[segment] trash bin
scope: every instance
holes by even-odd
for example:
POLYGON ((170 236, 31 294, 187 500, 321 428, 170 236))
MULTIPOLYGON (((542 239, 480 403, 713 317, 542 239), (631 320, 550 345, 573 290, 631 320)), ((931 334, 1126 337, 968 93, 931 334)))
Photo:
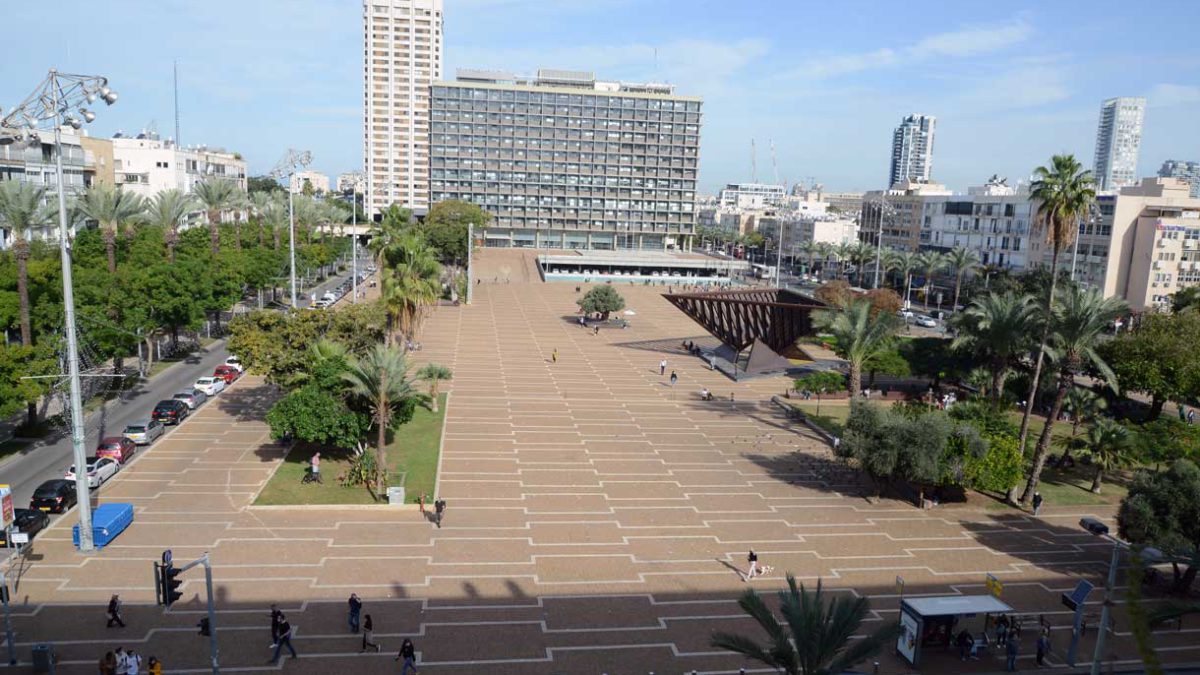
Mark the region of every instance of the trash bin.
POLYGON ((402 505, 405 501, 405 487, 388 487, 386 492, 389 505, 402 505))
POLYGON ((54 673, 54 653, 51 644, 38 644, 33 646, 32 651, 33 672, 38 673, 54 673))

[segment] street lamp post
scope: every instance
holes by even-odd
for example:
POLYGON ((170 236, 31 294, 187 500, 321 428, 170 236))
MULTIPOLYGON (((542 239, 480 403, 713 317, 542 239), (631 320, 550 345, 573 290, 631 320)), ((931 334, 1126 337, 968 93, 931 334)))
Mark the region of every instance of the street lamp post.
POLYGON ((886 192, 880 196, 877 203, 879 207, 879 214, 877 232, 877 248, 875 258, 875 264, 873 288, 878 289, 880 284, 880 280, 882 249, 882 238, 883 220, 886 213, 894 208, 886 201, 886 192))
POLYGON ((114 104, 119 96, 108 87, 105 77, 63 74, 52 68, 38 89, 0 121, 0 142, 6 143, 24 139, 27 133, 35 139, 38 126, 47 122, 53 123, 60 251, 63 282, 64 327, 66 336, 71 434, 74 464, 76 468, 76 488, 79 511, 79 550, 84 553, 94 550, 89 489, 86 468, 87 460, 82 408, 78 348, 73 289, 72 258, 62 159, 61 127, 65 124, 77 129, 94 120, 96 116, 85 106, 100 98, 108 105, 114 104))
POLYGON ((352 187, 352 303, 357 304, 358 294, 358 248, 357 243, 358 239, 357 228, 357 198, 361 184, 366 178, 364 173, 355 171, 348 174, 352 187))
MULTIPOLYGON (((277 180, 293 176, 299 168, 306 167, 312 162, 311 152, 289 149, 270 172, 270 176, 277 180)), ((287 187, 289 196, 288 200, 289 210, 289 254, 291 305, 293 310, 297 308, 297 290, 295 258, 295 229, 294 206, 294 192, 289 180, 287 187)))

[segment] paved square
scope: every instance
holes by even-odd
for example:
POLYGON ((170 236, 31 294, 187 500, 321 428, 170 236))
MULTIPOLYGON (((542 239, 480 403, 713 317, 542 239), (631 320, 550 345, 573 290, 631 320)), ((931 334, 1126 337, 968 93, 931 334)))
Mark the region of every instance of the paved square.
MULTIPOLYGON (((276 667, 306 673, 397 671, 393 657, 403 637, 415 640, 423 672, 550 674, 734 672, 745 662, 707 646, 712 630, 757 631, 734 602, 747 587, 738 574, 750 546, 777 572, 750 585, 767 593, 783 586, 783 571, 872 599, 875 621, 894 620, 898 605, 894 578, 903 575, 906 594, 983 593, 986 572, 1004 580, 1004 600, 1026 615, 1050 619, 1059 655, 1069 639, 1069 617, 1058 598, 1081 574, 1100 582, 1110 549, 1075 526, 1081 515, 1113 516, 1093 509, 1048 508, 1037 520, 984 502, 921 511, 897 502, 868 503, 859 497, 855 479, 817 440, 787 422, 768 402, 787 385, 782 377, 734 384, 679 348, 682 340, 704 339, 702 330, 658 296, 665 289, 622 285, 633 327, 592 333, 572 323, 577 293, 573 284, 541 284, 524 252, 484 251, 473 306, 439 308, 427 323, 416 358, 454 368, 439 488, 449 507, 441 530, 410 508, 254 508, 251 502, 285 452, 270 440, 262 418, 273 399, 271 388, 249 375, 126 470, 101 495, 102 501, 134 503, 137 521, 114 545, 86 558, 72 550, 68 518, 39 537, 17 576, 13 622, 22 659, 36 642, 53 642, 66 672, 93 672, 97 657, 118 644, 161 657, 171 672, 206 670, 208 646, 193 628, 203 613, 203 575, 189 574, 183 601, 168 613, 153 605, 151 562, 169 547, 180 562, 211 552, 218 598, 222 669, 228 671, 269 669, 267 605, 278 602, 296 628, 300 659, 276 667), (363 655, 345 623, 345 600, 352 591, 362 596, 384 652, 363 655), (116 591, 128 602, 125 630, 104 628, 104 602, 116 591), (657 369, 662 357, 680 378, 673 388, 657 369), (718 400, 700 401, 700 388, 711 388, 718 400)), ((1169 661, 1196 661, 1195 630, 1158 634, 1162 655, 1169 661)), ((1000 660, 962 663, 946 654, 929 654, 924 672, 996 671, 1000 660)), ((1128 661, 1136 654, 1122 618, 1113 649, 1128 661)), ((883 654, 881 673, 909 672, 890 654, 883 654)), ((1027 638, 1022 661, 1032 667, 1032 640, 1027 638)))

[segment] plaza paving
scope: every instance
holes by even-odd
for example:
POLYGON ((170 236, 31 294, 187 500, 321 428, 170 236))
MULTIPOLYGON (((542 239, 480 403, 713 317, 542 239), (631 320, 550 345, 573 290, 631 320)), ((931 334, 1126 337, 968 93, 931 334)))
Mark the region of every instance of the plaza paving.
MULTIPOLYGON (((206 670, 208 642, 193 627, 203 614, 203 575, 190 573, 181 603, 167 613, 153 604, 151 563, 168 547, 179 561, 212 554, 223 670, 396 672, 393 657, 403 637, 414 639, 424 672, 550 674, 729 672, 754 665, 707 646, 712 630, 758 632, 734 602, 747 586, 738 573, 751 546, 777 572, 748 585, 770 593, 783 585, 783 572, 872 599, 872 627, 897 615, 896 575, 902 575, 910 594, 984 593, 985 573, 1004 580, 1004 600, 1023 614, 1051 619, 1056 649, 1066 651, 1069 618, 1058 597, 1083 574, 1100 583, 1110 548, 1075 525, 1081 515, 1113 516, 1093 508, 1047 508, 1038 519, 979 501, 922 512, 904 503, 863 501, 855 475, 843 469, 814 437, 788 423, 768 402, 787 385, 781 377, 734 383, 679 350, 681 340, 702 338, 703 331, 659 296, 662 288, 620 287, 634 313, 629 329, 584 330, 574 324, 576 287, 538 282, 525 254, 485 250, 473 306, 439 308, 426 323, 417 358, 454 368, 438 490, 448 504, 444 527, 436 530, 414 507, 261 508, 250 504, 284 454, 261 421, 275 394, 261 379, 249 375, 128 468, 100 494, 103 501, 134 503, 137 521, 112 546, 86 557, 72 550, 68 517, 37 538, 30 557, 15 568, 14 625, 22 659, 36 642, 53 642, 66 672, 92 672, 98 656, 119 644, 164 659, 170 672, 206 670), (268 666, 268 605, 279 602, 298 632, 294 643, 302 658, 268 666), (384 653, 363 655, 345 623, 345 600, 352 591, 362 596, 384 653), (115 591, 127 601, 126 629, 104 627, 104 602, 115 591), (680 377, 675 388, 658 371, 662 357, 680 377), (708 386, 719 399, 701 402, 699 388, 708 386)), ((1197 661, 1194 629, 1161 634, 1162 655, 1170 661, 1197 661)), ((966 663, 935 653, 922 672, 1000 671, 999 659, 966 663)), ((1123 620, 1113 649, 1127 660, 1135 654, 1123 620)), ((888 652, 880 658, 883 673, 909 672, 888 652)), ((1032 668, 1032 638, 1021 661, 1032 668)))

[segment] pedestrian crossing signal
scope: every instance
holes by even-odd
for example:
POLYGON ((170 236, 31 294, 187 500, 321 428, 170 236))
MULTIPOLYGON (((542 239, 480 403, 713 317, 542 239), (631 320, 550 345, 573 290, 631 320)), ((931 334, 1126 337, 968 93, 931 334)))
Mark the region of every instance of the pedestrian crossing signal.
POLYGON ((183 580, 178 578, 182 571, 181 569, 174 567, 173 563, 169 562, 162 566, 161 575, 162 590, 161 595, 164 606, 170 607, 175 602, 182 598, 182 594, 178 589, 183 584, 183 580))

